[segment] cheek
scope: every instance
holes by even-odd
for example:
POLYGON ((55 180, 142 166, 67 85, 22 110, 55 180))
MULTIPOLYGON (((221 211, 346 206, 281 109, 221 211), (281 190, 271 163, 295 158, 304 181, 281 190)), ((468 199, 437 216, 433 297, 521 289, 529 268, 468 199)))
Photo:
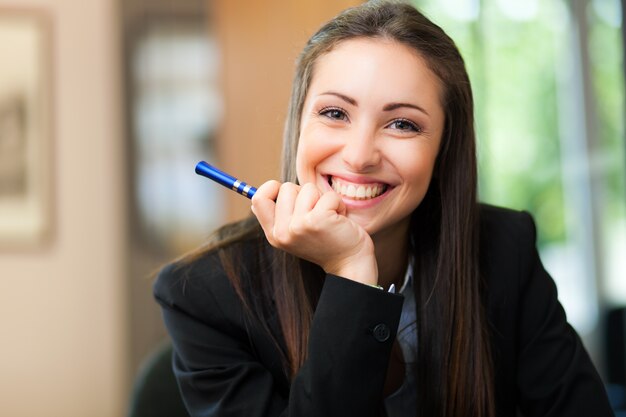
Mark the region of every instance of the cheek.
POLYGON ((310 142, 303 138, 301 138, 298 145, 296 159, 296 172, 299 184, 303 184, 312 181, 314 175, 316 162, 315 153, 315 149, 311 146, 310 142))
POLYGON ((301 136, 299 141, 296 158, 296 172, 300 184, 315 181, 315 177, 316 169, 320 163, 330 156, 333 152, 332 147, 324 140, 322 135, 316 135, 305 130, 301 136))
POLYGON ((305 159, 303 155, 302 146, 302 142, 299 142, 298 149, 297 147, 296 162, 296 174, 298 181, 299 184, 303 184, 303 180, 305 179, 305 167, 303 161, 305 159))
POLYGON ((437 154, 438 153, 430 149, 421 149, 406 152, 398 155, 396 161, 402 161, 398 166, 402 171, 404 177, 414 184, 418 184, 427 188, 432 176, 437 154))

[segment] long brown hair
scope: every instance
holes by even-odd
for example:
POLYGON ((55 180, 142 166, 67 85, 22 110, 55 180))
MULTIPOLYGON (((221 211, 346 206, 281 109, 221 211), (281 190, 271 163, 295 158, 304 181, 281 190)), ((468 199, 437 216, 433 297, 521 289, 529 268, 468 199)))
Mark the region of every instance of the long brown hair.
MULTIPOLYGON (((493 373, 487 322, 483 308, 478 259, 478 234, 477 175, 472 91, 463 60, 453 41, 437 26, 410 5, 386 1, 372 1, 346 10, 320 28, 309 40, 298 59, 284 135, 282 180, 296 182, 295 159, 300 131, 300 117, 317 59, 343 41, 360 37, 389 39, 410 47, 422 56, 443 86, 441 101, 446 117, 440 150, 429 189, 422 202, 412 215, 410 232, 415 262, 415 293, 418 309, 418 414, 432 416, 495 416, 493 373)), ((186 259, 192 260, 211 250, 218 250, 225 269, 248 311, 261 322, 271 307, 276 309, 281 331, 281 335, 272 335, 278 344, 285 346, 284 363, 286 374, 293 377, 306 359, 309 329, 324 276, 319 267, 268 246, 255 219, 249 218, 222 228, 210 245, 186 259), (241 252, 239 242, 256 242, 258 255, 255 267, 269 271, 253 283, 241 282, 242 272, 234 267, 241 252), (251 286, 259 290, 253 298, 250 294, 251 286)))

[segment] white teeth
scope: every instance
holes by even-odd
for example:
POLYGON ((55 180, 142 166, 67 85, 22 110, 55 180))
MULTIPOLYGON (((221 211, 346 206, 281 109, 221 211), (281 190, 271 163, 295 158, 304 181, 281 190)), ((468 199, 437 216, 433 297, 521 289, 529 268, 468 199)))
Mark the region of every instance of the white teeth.
POLYGON ((349 198, 360 200, 375 198, 384 192, 386 188, 383 184, 363 185, 345 184, 335 178, 331 178, 331 186, 334 191, 349 198))

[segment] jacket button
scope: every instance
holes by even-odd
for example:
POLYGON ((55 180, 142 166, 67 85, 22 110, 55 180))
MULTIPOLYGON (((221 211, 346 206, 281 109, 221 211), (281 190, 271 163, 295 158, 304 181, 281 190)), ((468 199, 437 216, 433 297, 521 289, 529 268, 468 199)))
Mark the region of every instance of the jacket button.
POLYGON ((390 337, 391 333, 389 327, 385 324, 379 324, 374 327, 373 332, 374 337, 377 341, 382 342, 383 342, 387 341, 390 337))

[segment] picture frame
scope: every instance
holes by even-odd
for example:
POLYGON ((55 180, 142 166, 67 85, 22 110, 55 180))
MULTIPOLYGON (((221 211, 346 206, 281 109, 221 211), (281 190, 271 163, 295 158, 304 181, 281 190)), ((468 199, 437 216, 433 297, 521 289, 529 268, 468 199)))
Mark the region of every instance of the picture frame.
POLYGON ((44 10, 0 8, 0 94, 0 249, 39 246, 50 238, 52 229, 52 182, 51 178, 52 124, 51 106, 52 94, 52 43, 51 18, 44 10))

